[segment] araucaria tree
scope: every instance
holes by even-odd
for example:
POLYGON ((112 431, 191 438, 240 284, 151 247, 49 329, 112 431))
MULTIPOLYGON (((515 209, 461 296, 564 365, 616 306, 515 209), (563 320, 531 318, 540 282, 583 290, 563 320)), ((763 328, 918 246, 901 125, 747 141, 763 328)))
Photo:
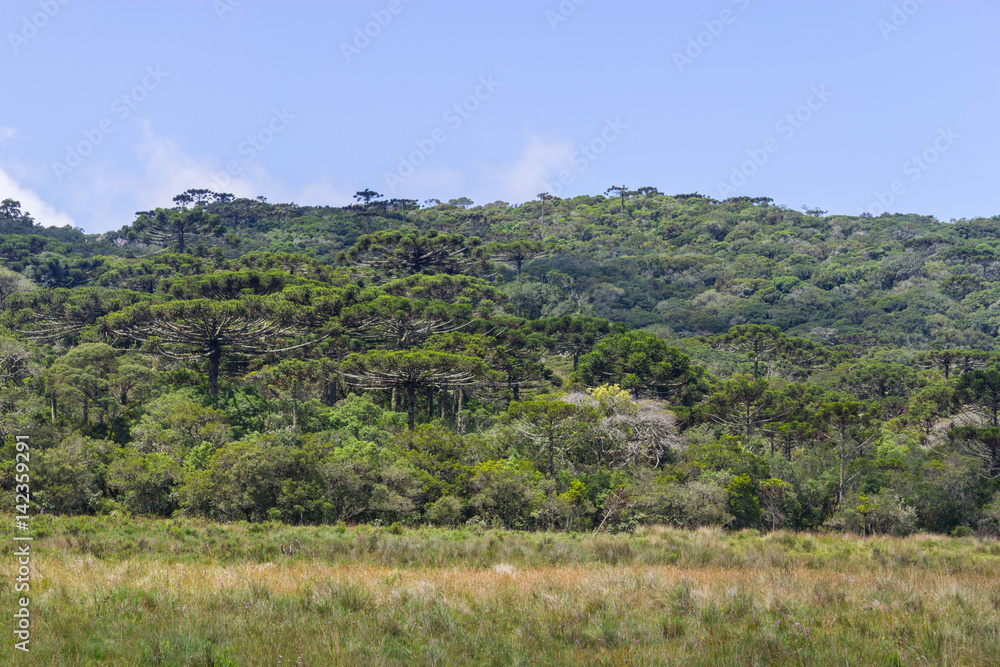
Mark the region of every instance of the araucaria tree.
POLYGON ((180 210, 157 209, 152 216, 142 215, 133 226, 149 242, 168 247, 173 245, 177 253, 186 253, 188 237, 209 234, 219 237, 224 235, 225 229, 220 223, 220 216, 207 213, 200 208, 180 210))
POLYGON ((446 304, 393 296, 383 296, 343 309, 339 317, 345 328, 356 333, 361 337, 382 343, 396 350, 407 349, 419 344, 431 336, 460 330, 472 321, 472 311, 468 306, 446 304))
POLYGON ((302 309, 286 301, 265 299, 258 297, 247 297, 236 300, 214 301, 203 299, 170 302, 158 305, 140 304, 105 318, 102 331, 106 337, 113 339, 117 337, 148 344, 151 350, 171 359, 204 359, 208 362, 209 388, 212 397, 218 395, 218 381, 221 364, 225 356, 249 357, 282 352, 312 344, 315 340, 305 325, 307 318, 302 309))
POLYGON ((698 371, 691 366, 689 357, 650 332, 631 331, 624 333, 611 335, 600 341, 591 352, 580 358, 578 369, 573 375, 574 379, 590 386, 605 384, 617 384, 641 397, 663 398, 678 402, 690 401, 700 391, 698 371))
POLYGON ((390 352, 374 351, 363 354, 352 354, 342 363, 341 372, 348 384, 372 390, 400 390, 406 394, 408 428, 413 431, 415 424, 415 413, 416 395, 418 389, 432 389, 468 387, 479 383, 490 373, 481 360, 448 353, 421 351, 394 351, 390 352))
POLYGON ((84 328, 93 325, 103 316, 128 307, 147 299, 146 295, 128 290, 88 287, 73 289, 64 288, 41 290, 16 295, 10 300, 12 313, 5 323, 33 342, 75 344, 84 328))
POLYGON ((518 240, 506 243, 492 243, 487 246, 487 253, 496 261, 513 264, 519 277, 521 276, 522 266, 525 261, 541 258, 547 256, 547 247, 540 241, 518 240))
POLYGON ((411 230, 396 230, 376 233, 360 237, 352 248, 339 256, 339 260, 352 267, 366 267, 372 270, 378 280, 383 281, 419 273, 441 273, 475 275, 481 273, 486 264, 486 254, 478 238, 468 238, 458 234, 441 234, 434 230, 423 232, 411 230))

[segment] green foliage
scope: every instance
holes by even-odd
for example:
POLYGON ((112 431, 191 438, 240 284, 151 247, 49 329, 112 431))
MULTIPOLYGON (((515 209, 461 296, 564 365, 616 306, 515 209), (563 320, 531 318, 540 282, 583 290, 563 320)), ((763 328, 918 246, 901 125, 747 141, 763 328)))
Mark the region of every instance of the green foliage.
POLYGON ((110 378, 117 370, 117 352, 110 346, 100 343, 84 343, 72 349, 53 363, 49 375, 49 386, 51 392, 80 402, 83 423, 88 425, 91 406, 100 409, 103 417, 114 399, 110 394, 111 385, 110 378))
POLYGON ((651 333, 637 332, 629 332, 609 336, 597 344, 592 352, 580 358, 579 370, 573 376, 575 380, 590 386, 602 384, 616 384, 641 396, 650 396, 664 398, 681 403, 694 401, 699 394, 700 386, 697 371, 691 367, 689 357, 651 333))
POLYGON ((194 447, 206 444, 214 449, 223 445, 229 437, 226 415, 220 410, 206 405, 193 390, 183 389, 163 395, 147 404, 144 415, 132 429, 132 447, 139 452, 172 454, 177 461, 182 460, 194 447))
POLYGON ((729 512, 733 517, 733 527, 737 528, 754 527, 759 524, 761 516, 761 510, 757 495, 757 486, 749 476, 744 474, 733 478, 726 488, 729 512))
POLYGON ((477 238, 468 239, 458 234, 441 234, 436 231, 420 232, 409 230, 397 230, 377 233, 360 237, 350 251, 341 254, 338 258, 343 262, 352 266, 368 268, 378 280, 383 281, 389 278, 400 278, 421 273, 460 273, 474 276, 485 268, 486 253, 481 249, 481 241, 477 238))
POLYGON ((450 527, 455 527, 460 521, 462 516, 463 504, 460 499, 453 496, 442 496, 428 507, 426 517, 429 522, 435 525, 450 527))
POLYGON ((220 216, 206 212, 201 206, 188 210, 171 210, 159 208, 149 215, 140 215, 134 225, 135 231, 142 235, 146 241, 166 247, 174 247, 178 253, 183 254, 188 250, 192 237, 202 240, 209 236, 220 237, 225 235, 225 227, 220 224, 220 216))
POLYGON ((529 461, 517 458, 481 462, 472 467, 468 483, 469 504, 479 517, 488 522, 497 522, 499 526, 514 528, 523 528, 537 498, 535 487, 541 476, 529 461))
POLYGON ((520 433, 539 445, 538 450, 542 460, 547 460, 548 476, 555 475, 555 461, 557 447, 561 450, 560 454, 564 454, 565 447, 572 442, 571 432, 579 429, 583 420, 582 411, 576 406, 562 400, 557 396, 547 396, 535 400, 515 402, 510 405, 505 417, 520 433))
POLYGON ((731 525, 735 519, 729 512, 728 494, 726 489, 716 484, 697 481, 692 481, 685 484, 668 484, 665 490, 652 493, 650 510, 653 516, 664 522, 675 526, 693 529, 704 526, 731 525))
POLYGON ((177 462, 165 454, 155 452, 150 454, 131 453, 124 458, 115 461, 108 470, 108 486, 119 493, 126 508, 137 514, 169 516, 177 506, 174 497, 174 489, 181 476, 181 469, 177 462))
MULTIPOLYGON (((545 193, 525 204, 387 200, 367 189, 351 207, 303 207, 193 189, 176 197, 177 209, 141 212, 133 225, 101 237, 37 226, 14 200, 0 206, 0 404, 0 438, 29 432, 38 449, 39 502, 49 512, 183 514, 249 521, 480 524, 537 529, 632 531, 642 522, 665 521, 690 528, 713 525, 891 531, 989 529, 1000 463, 996 350, 996 219, 944 223, 916 215, 857 218, 787 210, 764 198, 714 199, 618 186, 608 196, 561 199, 545 193)), ((9 490, 16 463, 7 444, 0 477, 9 490)))
POLYGON ((31 497, 43 511, 60 514, 74 514, 89 513, 98 509, 105 488, 107 471, 115 452, 113 445, 107 441, 95 440, 75 435, 62 441, 58 446, 37 452, 32 456, 31 479, 34 492, 31 497))

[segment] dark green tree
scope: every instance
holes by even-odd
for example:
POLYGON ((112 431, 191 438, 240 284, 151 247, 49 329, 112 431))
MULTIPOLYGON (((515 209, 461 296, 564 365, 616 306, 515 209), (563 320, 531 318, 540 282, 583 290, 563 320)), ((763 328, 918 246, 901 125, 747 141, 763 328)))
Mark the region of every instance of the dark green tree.
POLYGON ((99 318, 149 299, 147 295, 131 291, 88 287, 73 289, 62 288, 41 290, 18 294, 10 299, 10 314, 9 325, 20 332, 29 340, 40 343, 75 343, 85 327, 94 325, 99 318))
POLYGON ((650 332, 631 331, 626 333, 611 335, 600 341, 591 352, 580 358, 578 370, 573 374, 574 379, 589 386, 597 386, 603 384, 617 384, 641 397, 654 397, 679 402, 693 402, 702 391, 700 374, 696 368, 691 366, 689 357, 650 332))
POLYGON ((709 413, 713 420, 739 433, 748 441, 754 432, 778 420, 783 416, 778 396, 765 379, 755 379, 749 375, 734 375, 731 379, 723 382, 718 391, 709 398, 709 413))
POLYGON ((362 267, 370 269, 376 279, 381 282, 420 273, 440 273, 472 275, 483 272, 486 265, 486 254, 477 238, 470 239, 458 234, 441 234, 434 230, 423 232, 411 230, 393 230, 362 236, 350 250, 340 254, 337 259, 351 267, 362 267))
POLYGON ((555 454, 557 449, 566 448, 572 432, 579 425, 581 409, 574 405, 561 400, 561 396, 548 396, 526 401, 515 402, 510 405, 504 418, 521 434, 542 445, 543 450, 547 453, 547 464, 549 478, 555 475, 555 454))
POLYGON ((845 495, 847 461, 863 449, 877 435, 870 414, 866 413, 864 404, 854 401, 838 401, 822 404, 817 416, 818 420, 832 430, 838 442, 839 480, 837 495, 837 503, 842 502, 845 495))
POLYGON ((476 308, 486 301, 485 305, 502 304, 507 298, 507 294, 491 283, 483 279, 464 275, 436 274, 431 275, 416 274, 392 281, 381 286, 381 290, 389 295, 414 299, 424 299, 449 303, 466 304, 476 308))
POLYGON ((473 321, 471 307, 391 296, 381 296, 376 299, 345 308, 339 313, 340 320, 345 328, 364 338, 384 344, 390 349, 399 350, 408 349, 418 345, 431 336, 461 330, 473 321))
POLYGON ((89 424, 90 407, 95 404, 106 407, 105 403, 114 400, 110 393, 111 386, 110 377, 116 372, 118 364, 117 354, 113 347, 101 343, 84 343, 73 348, 54 362, 49 371, 49 387, 55 394, 77 399, 81 402, 83 424, 89 424))
POLYGON ((621 202, 620 215, 620 220, 624 225, 625 198, 629 193, 627 186, 623 185, 621 186, 612 186, 606 190, 605 194, 617 193, 620 197, 621 202))
POLYGON ((960 377, 956 387, 956 391, 958 399, 966 409, 977 413, 994 428, 1000 427, 1000 366, 991 366, 990 368, 963 373, 960 377))
POLYGON ((305 324, 308 318, 303 310, 284 300, 266 300, 255 296, 229 301, 214 301, 203 299, 188 301, 175 301, 157 305, 142 303, 105 318, 101 326, 102 333, 109 339, 123 339, 147 344, 151 351, 169 358, 183 360, 202 359, 207 360, 210 396, 218 396, 218 379, 223 359, 228 356, 248 358, 284 352, 313 344, 315 339, 305 324))
POLYGON ((255 384, 265 393, 280 399, 287 398, 291 405, 292 422, 291 427, 293 432, 299 432, 301 406, 335 371, 329 360, 307 360, 287 359, 274 364, 266 366, 248 375, 246 379, 255 384))
POLYGON ((755 379, 760 378, 760 361, 776 358, 785 343, 785 338, 781 331, 778 327, 766 325, 741 325, 731 328, 728 333, 713 339, 714 346, 735 351, 745 354, 753 364, 753 375, 755 379))
POLYGON ((147 242, 167 247, 173 246, 177 252, 182 254, 187 251, 189 237, 199 237, 203 238, 207 235, 222 237, 226 230, 220 223, 220 215, 207 213, 203 208, 178 210, 156 209, 152 216, 141 215, 133 225, 147 242))
POLYGON ((547 256, 548 252, 544 243, 538 241, 518 240, 504 243, 498 242, 487 245, 486 250, 492 260, 512 264, 516 267, 517 277, 521 276, 523 262, 547 256))
POLYGON ((420 351, 373 351, 363 354, 352 354, 341 364, 341 372, 349 384, 371 390, 399 390, 405 393, 406 399, 408 429, 413 431, 415 423, 415 411, 417 391, 423 389, 439 389, 443 387, 469 387, 481 383, 489 373, 481 360, 447 353, 420 351))
POLYGON ((573 359, 573 371, 578 370, 580 357, 592 351, 599 342, 611 334, 622 334, 628 330, 622 323, 613 323, 601 318, 567 316, 536 320, 530 323, 531 329, 545 335, 550 342, 550 348, 553 352, 573 359))
POLYGON ((951 428, 948 433, 948 439, 965 454, 974 458, 981 462, 985 476, 991 479, 997 479, 1000 475, 1000 428, 995 427, 981 428, 973 426, 951 428))

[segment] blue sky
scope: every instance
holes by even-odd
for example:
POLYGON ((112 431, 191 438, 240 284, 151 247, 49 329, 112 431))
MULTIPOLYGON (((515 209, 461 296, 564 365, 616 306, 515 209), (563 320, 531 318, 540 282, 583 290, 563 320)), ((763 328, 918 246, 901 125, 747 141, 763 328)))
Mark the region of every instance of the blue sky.
POLYGON ((200 187, 278 202, 345 205, 356 191, 369 187, 392 198, 523 202, 544 191, 564 197, 603 193, 610 185, 654 186, 666 193, 768 196, 788 207, 810 206, 842 214, 898 212, 934 215, 943 221, 1000 214, 997 183, 1000 152, 1000 3, 995 0, 713 0, 707 1, 507 0, 500 2, 393 0, 368 1, 184 0, 129 2, 89 0, 4 0, 0 52, 0 198, 15 198, 41 222, 105 232, 133 221, 135 211, 170 205, 173 194, 200 187))

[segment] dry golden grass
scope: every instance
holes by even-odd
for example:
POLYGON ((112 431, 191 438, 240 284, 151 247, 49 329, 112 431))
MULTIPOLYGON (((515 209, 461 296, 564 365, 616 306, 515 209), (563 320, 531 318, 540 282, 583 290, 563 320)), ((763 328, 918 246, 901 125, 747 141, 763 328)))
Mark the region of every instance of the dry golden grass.
MULTIPOLYGON (((1000 665, 1000 550, 995 542, 927 536, 867 539, 782 533, 763 535, 648 528, 633 537, 594 538, 512 533, 476 536, 415 529, 373 540, 370 528, 347 529, 340 537, 359 550, 322 558, 308 528, 298 533, 309 554, 275 558, 186 558, 177 544, 158 543, 162 551, 129 557, 98 557, 84 550, 64 547, 59 527, 39 547, 32 574, 34 623, 33 664, 209 665, 574 664, 690 665, 845 664, 1000 665), (449 555, 428 554, 423 563, 409 564, 411 540, 449 555), (458 543, 469 558, 465 563, 454 549, 458 543)), ((0 560, 0 578, 12 581, 12 557, 0 560)), ((1 594, 12 605, 13 593, 6 584, 1 594)), ((228 526, 249 539, 246 526, 228 526)))

